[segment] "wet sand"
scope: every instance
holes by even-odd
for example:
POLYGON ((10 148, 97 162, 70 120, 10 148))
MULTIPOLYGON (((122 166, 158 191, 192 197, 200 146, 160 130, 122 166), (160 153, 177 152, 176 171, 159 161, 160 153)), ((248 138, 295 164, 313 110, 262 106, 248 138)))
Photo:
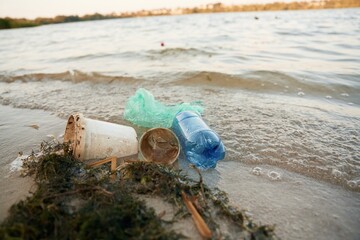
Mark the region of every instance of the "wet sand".
MULTIPOLYGON (((339 186, 317 180, 268 165, 256 165, 260 171, 254 171, 254 167, 233 161, 227 161, 225 162, 219 162, 217 168, 206 172, 202 172, 204 180, 208 185, 218 187, 228 193, 231 204, 241 209, 245 209, 255 222, 264 224, 275 225, 277 235, 283 239, 356 239, 360 235, 360 231, 358 227, 360 223, 358 216, 360 216, 360 193, 349 191, 339 186), (280 177, 276 178, 272 175, 275 171, 280 177)), ((180 160, 179 165, 190 177, 197 178, 197 173, 187 167, 185 161, 180 160)))
POLYGON ((19 172, 10 172, 11 164, 17 157, 19 152, 22 151, 24 155, 29 155, 33 149, 35 151, 39 149, 39 146, 42 140, 50 140, 50 135, 58 136, 64 132, 66 121, 41 110, 17 109, 7 106, 0 105, 0 193, 0 221, 2 221, 7 215, 8 210, 11 205, 25 198, 34 188, 34 183, 32 178, 28 177, 23 178, 19 176, 19 172), (36 125, 40 128, 36 129, 28 126, 36 125))

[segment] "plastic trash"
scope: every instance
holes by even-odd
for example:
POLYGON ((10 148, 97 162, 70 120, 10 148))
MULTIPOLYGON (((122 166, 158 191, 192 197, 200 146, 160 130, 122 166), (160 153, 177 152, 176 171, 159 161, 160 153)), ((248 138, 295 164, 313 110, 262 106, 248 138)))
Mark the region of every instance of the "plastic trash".
POLYGON ((185 111, 176 115, 173 121, 172 129, 177 136, 180 142, 180 144, 187 160, 189 161, 197 167, 201 169, 207 169, 216 167, 217 161, 222 160, 225 156, 225 148, 221 140, 217 134, 207 126, 200 116, 193 112, 189 111, 185 111))
POLYGON ((180 153, 180 146, 179 141, 175 134, 169 129, 165 128, 154 128, 149 130, 143 134, 139 141, 139 150, 142 157, 145 161, 148 161, 163 164, 169 164, 167 165, 173 164, 176 160, 180 153))
POLYGON ((111 156, 122 157, 138 154, 138 144, 136 131, 131 127, 116 124, 112 123, 85 118, 82 114, 74 114, 69 117, 64 136, 64 143, 69 143, 75 157, 79 160, 89 160, 106 158, 111 156))
POLYGON ((156 100, 152 94, 148 91, 142 88, 141 88, 136 91, 135 95, 131 96, 128 101, 124 113, 124 119, 125 119, 137 125, 150 128, 162 127, 165 128, 170 128, 173 120, 176 114, 182 111, 190 110, 199 114, 203 113, 203 108, 200 102, 182 103, 174 105, 166 105, 156 100))

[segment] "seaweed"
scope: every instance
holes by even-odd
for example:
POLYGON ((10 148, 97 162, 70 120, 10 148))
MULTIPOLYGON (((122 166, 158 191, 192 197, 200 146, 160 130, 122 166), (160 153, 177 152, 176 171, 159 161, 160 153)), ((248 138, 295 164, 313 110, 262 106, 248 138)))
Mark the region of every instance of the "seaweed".
POLYGON ((100 179, 95 174, 98 169, 90 170, 82 163, 77 161, 69 154, 58 155, 53 153, 46 153, 39 159, 37 164, 28 165, 35 176, 37 189, 32 196, 12 206, 8 216, 0 226, 0 239, 176 239, 183 238, 183 236, 166 228, 167 223, 156 216, 153 209, 146 207, 145 202, 138 200, 124 187, 116 181, 112 181, 107 175, 100 179))
POLYGON ((114 178, 108 170, 108 166, 90 168, 85 164, 74 159, 66 145, 53 145, 43 143, 42 148, 43 153, 26 161, 24 166, 28 175, 34 174, 37 188, 30 197, 12 206, 8 216, 0 226, 0 239, 181 239, 186 237, 172 229, 170 225, 179 219, 188 217, 189 213, 186 207, 182 196, 186 195, 202 217, 212 232, 211 239, 231 239, 235 237, 225 235, 220 227, 218 221, 227 221, 238 228, 241 234, 234 238, 251 239, 277 239, 272 226, 262 225, 258 226, 243 212, 230 205, 226 193, 218 189, 211 189, 204 184, 200 173, 200 180, 196 181, 187 177, 181 171, 168 166, 138 161, 124 163, 118 169, 114 178), (171 221, 166 221, 156 214, 154 209, 147 207, 145 201, 139 200, 138 195, 148 195, 160 197, 171 204, 177 212, 171 221), (62 147, 66 151, 59 151, 62 147))
POLYGON ((217 188, 211 189, 203 183, 202 177, 199 171, 199 181, 190 179, 179 170, 174 169, 168 166, 139 161, 127 164, 121 168, 122 176, 124 184, 132 189, 132 191, 141 194, 149 194, 159 196, 166 200, 170 203, 178 207, 178 216, 184 216, 187 211, 182 200, 182 192, 184 192, 192 198, 196 208, 214 233, 212 239, 222 239, 224 235, 221 230, 215 219, 215 215, 221 219, 225 219, 229 221, 233 224, 239 227, 242 232, 243 239, 278 239, 274 231, 274 226, 264 225, 258 225, 251 220, 244 212, 229 204, 229 199, 226 193, 217 188))

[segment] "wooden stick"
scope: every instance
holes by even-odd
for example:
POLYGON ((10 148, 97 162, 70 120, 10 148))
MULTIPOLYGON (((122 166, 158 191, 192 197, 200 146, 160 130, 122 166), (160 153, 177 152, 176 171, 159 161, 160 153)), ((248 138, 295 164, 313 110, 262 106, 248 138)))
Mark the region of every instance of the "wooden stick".
POLYGON ((91 163, 88 164, 89 167, 94 167, 102 165, 109 162, 113 161, 114 158, 116 161, 116 157, 112 156, 113 157, 109 157, 105 159, 95 162, 91 163))
POLYGON ((212 234, 211 230, 209 228, 205 222, 192 203, 188 198, 188 197, 182 190, 182 197, 185 204, 187 208, 192 215, 192 217, 199 232, 201 236, 207 239, 211 238, 212 234))
POLYGON ((117 159, 115 158, 114 157, 111 161, 111 172, 117 171, 116 170, 117 166, 117 159))
POLYGON ((115 174, 117 166, 117 158, 114 157, 111 161, 111 179, 114 180, 115 180, 116 176, 115 174))

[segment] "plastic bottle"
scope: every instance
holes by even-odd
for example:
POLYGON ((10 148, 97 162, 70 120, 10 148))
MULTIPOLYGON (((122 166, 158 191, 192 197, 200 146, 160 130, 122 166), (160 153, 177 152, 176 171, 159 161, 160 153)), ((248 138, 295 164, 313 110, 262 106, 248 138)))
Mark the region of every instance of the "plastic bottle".
POLYGON ((222 160, 225 156, 225 148, 221 140, 217 134, 207 126, 200 116, 193 112, 189 111, 185 111, 177 114, 173 121, 172 129, 177 136, 180 142, 183 151, 187 160, 189 161, 197 167, 201 169, 216 168, 217 161, 222 160))

